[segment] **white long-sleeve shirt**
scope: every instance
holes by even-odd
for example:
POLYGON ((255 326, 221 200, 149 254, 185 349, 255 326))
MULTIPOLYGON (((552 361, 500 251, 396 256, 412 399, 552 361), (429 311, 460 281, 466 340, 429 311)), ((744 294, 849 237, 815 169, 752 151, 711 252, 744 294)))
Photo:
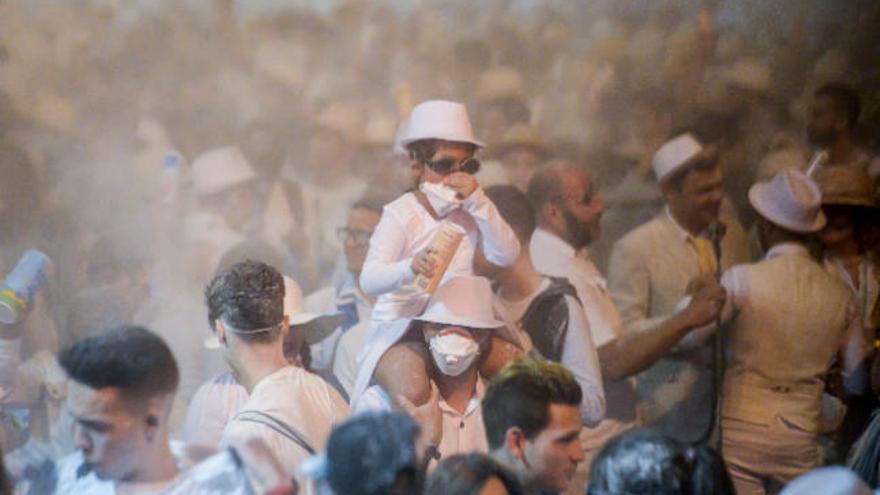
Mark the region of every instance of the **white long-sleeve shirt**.
POLYGON ((443 218, 435 219, 410 191, 384 207, 382 216, 371 239, 368 254, 361 274, 360 283, 364 292, 372 296, 379 296, 372 313, 373 321, 391 321, 401 318, 411 318, 417 316, 423 309, 429 295, 414 285, 415 276, 410 267, 413 258, 416 254, 429 246, 442 223, 446 221, 454 223, 463 228, 466 233, 443 277, 444 281, 458 275, 472 275, 475 249, 480 246, 487 260, 499 266, 508 266, 516 260, 519 252, 519 244, 513 232, 497 211, 495 206, 480 187, 462 202, 461 207, 443 218))

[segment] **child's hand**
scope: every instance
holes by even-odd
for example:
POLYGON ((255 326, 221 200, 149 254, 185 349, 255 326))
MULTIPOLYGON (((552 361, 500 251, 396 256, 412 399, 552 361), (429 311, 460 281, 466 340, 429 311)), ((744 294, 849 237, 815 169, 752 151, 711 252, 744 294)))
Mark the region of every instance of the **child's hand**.
POLYGON ((428 247, 423 250, 414 256, 411 265, 411 269, 416 276, 421 275, 429 279, 433 277, 435 268, 437 263, 435 258, 433 249, 428 247))
POLYGON ((459 199, 464 199, 470 196, 478 187, 478 183, 476 179, 473 175, 463 172, 455 172, 445 177, 443 181, 444 185, 448 186, 456 192, 459 199))

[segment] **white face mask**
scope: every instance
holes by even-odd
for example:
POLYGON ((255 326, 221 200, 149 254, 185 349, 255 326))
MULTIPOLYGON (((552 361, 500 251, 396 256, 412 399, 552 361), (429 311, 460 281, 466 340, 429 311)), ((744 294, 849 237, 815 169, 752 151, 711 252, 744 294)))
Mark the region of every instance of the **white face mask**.
POLYGON ((479 346, 475 340, 464 336, 456 332, 441 332, 430 339, 429 344, 433 359, 440 372, 448 376, 458 376, 468 369, 479 353, 479 346))
POLYGON ((418 188, 426 195, 427 200, 439 217, 444 217, 456 209, 461 206, 461 201, 457 199, 455 191, 445 185, 438 183, 422 182, 418 188))

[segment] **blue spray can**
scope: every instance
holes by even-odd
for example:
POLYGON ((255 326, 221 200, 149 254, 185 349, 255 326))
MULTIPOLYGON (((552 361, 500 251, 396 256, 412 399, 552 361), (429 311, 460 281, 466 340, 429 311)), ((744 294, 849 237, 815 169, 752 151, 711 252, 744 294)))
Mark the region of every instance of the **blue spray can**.
POLYGON ((52 267, 51 259, 45 254, 37 250, 30 249, 22 256, 13 269, 7 276, 0 288, 0 323, 7 324, 14 324, 20 321, 33 307, 35 295, 46 283, 52 267))

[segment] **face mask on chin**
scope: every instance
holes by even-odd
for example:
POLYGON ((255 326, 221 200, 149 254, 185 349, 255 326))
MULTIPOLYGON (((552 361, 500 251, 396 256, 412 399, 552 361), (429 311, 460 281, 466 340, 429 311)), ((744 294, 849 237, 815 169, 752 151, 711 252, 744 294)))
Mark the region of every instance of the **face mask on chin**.
POLYGON ((455 191, 448 187, 440 183, 422 182, 419 187, 420 191, 424 193, 429 203, 438 216, 444 217, 451 213, 461 205, 461 201, 457 199, 455 191))
POLYGON ((479 354, 479 346, 475 340, 464 336, 457 332, 441 332, 430 339, 429 346, 434 362, 441 373, 448 376, 458 376, 468 369, 479 354))

